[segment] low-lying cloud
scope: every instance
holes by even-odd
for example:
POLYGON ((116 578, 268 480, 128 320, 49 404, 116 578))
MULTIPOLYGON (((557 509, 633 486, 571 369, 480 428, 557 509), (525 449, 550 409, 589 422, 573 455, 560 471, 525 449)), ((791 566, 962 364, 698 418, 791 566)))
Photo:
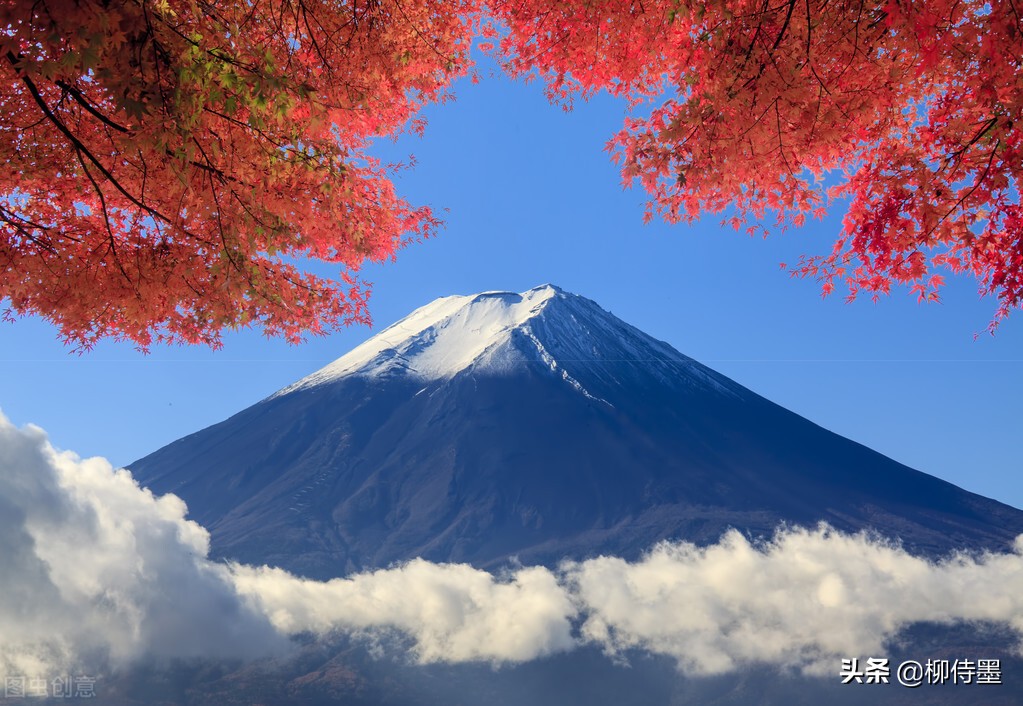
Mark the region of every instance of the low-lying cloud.
POLYGON ((884 654, 884 642, 913 622, 987 621, 1005 623, 1023 634, 1023 538, 1017 540, 1014 553, 955 556, 936 562, 913 556, 884 540, 822 529, 781 529, 769 543, 753 544, 736 531, 725 535, 717 545, 700 548, 687 543, 660 544, 637 562, 608 557, 565 563, 556 570, 527 566, 496 575, 466 565, 436 564, 417 559, 403 565, 324 582, 298 578, 281 569, 217 563, 208 560, 209 534, 186 517, 186 505, 174 495, 156 497, 104 460, 55 451, 40 428, 18 429, 0 416, 0 673, 36 673, 57 669, 115 670, 141 658, 256 657, 284 652, 295 634, 403 635, 411 657, 420 662, 521 662, 595 643, 613 658, 635 648, 672 656, 686 673, 714 675, 754 662, 832 671, 837 657, 884 654))
POLYGON ((284 646, 288 641, 238 595, 226 567, 207 561, 208 533, 197 524, 185 519, 186 505, 173 494, 157 498, 136 484, 127 470, 116 470, 102 458, 80 459, 71 453, 54 451, 42 430, 31 426, 19 431, 0 414, 0 668, 0 673, 45 673, 45 668, 87 666, 92 668, 123 665, 139 657, 255 657, 284 646))
POLYGON ((280 569, 233 566, 234 581, 239 591, 269 616, 275 626, 284 633, 308 632, 325 633, 337 630, 367 633, 388 628, 402 631, 414 640, 414 655, 420 662, 451 662, 474 661, 513 662, 525 661, 573 648, 572 619, 577 613, 569 594, 552 571, 540 566, 519 569, 501 581, 489 573, 467 565, 437 564, 417 559, 402 566, 324 582, 297 578, 280 569))
POLYGON ((673 656, 685 672, 701 674, 724 673, 742 664, 757 662, 796 667, 812 672, 832 673, 838 658, 862 655, 884 655, 883 643, 909 624, 923 622, 995 621, 1008 623, 1018 632, 1023 632, 1023 537, 1017 539, 1014 554, 958 555, 937 563, 913 556, 896 546, 862 535, 846 535, 822 527, 815 530, 795 529, 778 531, 772 541, 756 547, 735 530, 725 535, 718 544, 702 549, 687 543, 657 545, 643 560, 633 563, 606 556, 563 567, 564 576, 586 617, 580 629, 582 639, 599 644, 611 655, 632 647, 673 656))

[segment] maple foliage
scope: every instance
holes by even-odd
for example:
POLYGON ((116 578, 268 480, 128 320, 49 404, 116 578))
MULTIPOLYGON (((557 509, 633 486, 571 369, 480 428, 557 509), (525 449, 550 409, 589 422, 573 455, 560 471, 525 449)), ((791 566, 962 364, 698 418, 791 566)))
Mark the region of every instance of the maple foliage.
POLYGON ((650 195, 646 217, 679 221, 728 210, 731 225, 755 232, 767 223, 798 226, 837 203, 848 205, 843 228, 829 254, 803 258, 790 272, 819 279, 826 294, 838 284, 876 296, 904 283, 922 299, 937 299, 943 271, 972 273, 1000 303, 995 322, 1023 302, 1023 212, 1020 207, 1023 23, 1014 1, 689 0, 83 0, 4 0, 0 9, 0 157, 0 292, 15 313, 39 313, 58 324, 67 340, 86 348, 104 335, 127 339, 144 348, 155 340, 219 343, 221 329, 252 324, 295 341, 304 333, 366 319, 366 285, 357 275, 362 262, 390 258, 403 244, 432 232, 439 223, 427 208, 413 207, 396 193, 387 172, 366 154, 371 137, 423 128, 416 112, 427 103, 446 99, 452 80, 470 71, 469 45, 479 37, 510 74, 544 79, 550 99, 565 103, 603 91, 628 99, 635 114, 607 145, 628 186, 638 182, 650 195), (341 283, 306 273, 294 261, 307 257, 339 264, 341 283))
POLYGON ((104 335, 130 340, 144 349, 155 340, 219 344, 222 328, 258 324, 269 334, 297 340, 302 333, 366 319, 366 284, 357 278, 360 263, 388 258, 410 239, 428 235, 438 222, 427 208, 414 208, 397 195, 383 168, 365 153, 370 137, 421 127, 412 119, 423 103, 444 99, 446 87, 467 68, 469 5, 447 0, 261 0, 238 2, 191 0, 4 0, 0 14, 0 159, 0 291, 16 313, 39 313, 58 323, 66 340, 87 348, 104 335), (339 263, 342 282, 315 277, 294 264, 301 256, 339 263))
POLYGON ((858 292, 888 293, 893 284, 908 284, 921 299, 937 299, 943 270, 977 276, 985 293, 996 294, 1000 302, 992 327, 1023 300, 1023 214, 1019 202, 1023 113, 1023 21, 1016 0, 706 0, 635 0, 538 2, 526 0, 502 5, 500 15, 508 31, 489 30, 513 75, 542 76, 552 99, 566 101, 602 90, 630 99, 634 106, 653 100, 648 116, 633 118, 608 145, 628 184, 639 181, 652 197, 647 211, 675 222, 732 209, 731 225, 757 232, 768 214, 781 226, 798 225, 838 201, 849 203, 843 229, 828 256, 804 257, 790 272, 820 279, 825 294, 845 282, 853 299, 858 292))

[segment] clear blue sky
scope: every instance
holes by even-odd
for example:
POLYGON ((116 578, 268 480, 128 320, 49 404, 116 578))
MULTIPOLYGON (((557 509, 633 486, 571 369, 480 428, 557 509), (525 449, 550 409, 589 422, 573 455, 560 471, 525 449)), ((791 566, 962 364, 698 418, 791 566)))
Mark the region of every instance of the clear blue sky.
MULTIPOLYGON (((904 463, 985 495, 1023 508, 1023 312, 1002 325, 996 337, 972 337, 989 322, 996 302, 979 298, 973 280, 952 280, 941 305, 919 305, 904 292, 880 301, 845 304, 841 294, 822 301, 815 283, 790 279, 777 265, 802 253, 821 254, 830 248, 842 214, 768 240, 752 239, 720 226, 715 216, 693 226, 642 225, 643 192, 625 191, 602 146, 622 122, 623 106, 605 97, 580 105, 567 114, 547 103, 538 84, 513 83, 502 77, 456 85, 457 101, 428 109, 426 138, 382 143, 378 154, 390 159, 415 153, 419 165, 398 178, 399 189, 411 202, 448 210, 441 235, 400 252, 398 262, 366 269, 375 286, 371 306, 378 330, 438 296, 497 289, 521 291, 547 281, 592 299, 625 320, 791 410, 904 463)), ((82 357, 68 353, 51 326, 36 318, 0 325, 0 409, 19 426, 30 421, 47 430, 56 446, 126 464, 178 438, 223 419, 343 354, 373 333, 356 327, 294 347, 250 331, 228 336, 222 351, 176 347, 156 348, 146 357, 127 345, 104 344, 82 357)))

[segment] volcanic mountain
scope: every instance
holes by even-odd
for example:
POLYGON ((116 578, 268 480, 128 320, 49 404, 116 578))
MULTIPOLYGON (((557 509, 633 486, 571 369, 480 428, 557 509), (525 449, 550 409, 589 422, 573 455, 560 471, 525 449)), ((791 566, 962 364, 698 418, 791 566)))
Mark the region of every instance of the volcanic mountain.
POLYGON ((1004 550, 1023 529, 1023 512, 909 468, 791 413, 614 317, 592 301, 546 284, 523 293, 495 292, 441 298, 421 308, 322 369, 220 423, 168 445, 129 467, 142 484, 159 493, 173 492, 187 501, 192 517, 211 531, 213 555, 256 564, 266 563, 320 579, 416 557, 488 567, 512 561, 547 564, 604 553, 633 558, 663 538, 712 543, 730 526, 755 535, 770 535, 779 524, 813 525, 823 520, 841 530, 871 529, 899 540, 916 553, 935 554, 963 548, 1004 550))

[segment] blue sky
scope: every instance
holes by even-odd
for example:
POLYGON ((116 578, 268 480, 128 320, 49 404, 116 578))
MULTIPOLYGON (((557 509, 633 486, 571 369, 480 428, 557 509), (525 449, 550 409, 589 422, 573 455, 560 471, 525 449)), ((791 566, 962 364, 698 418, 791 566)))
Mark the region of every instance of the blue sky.
MULTIPOLYGON (((694 226, 642 225, 643 192, 625 191, 602 146, 622 122, 624 105, 601 96, 567 114, 546 102, 541 86, 495 78, 456 85, 457 101, 428 109, 426 137, 381 143, 378 154, 390 160, 415 153, 418 165, 398 178, 399 189, 411 202, 448 210, 441 235, 400 252, 397 262, 365 269, 375 285, 370 307, 378 330, 438 296, 498 289, 522 291, 547 281, 588 297, 625 320, 791 410, 911 466, 987 496, 1023 508, 1023 315, 1003 323, 995 337, 981 335, 995 308, 995 301, 979 299, 974 280, 952 279, 940 305, 920 305, 903 291, 874 305, 867 299, 846 305, 841 294, 822 300, 815 283, 790 279, 777 263, 829 251, 842 214, 762 241, 737 234, 712 215, 694 226)), ((6 372, 0 385, 0 409, 16 424, 35 423, 47 430, 56 446, 126 464, 174 440, 221 420, 334 359, 373 334, 360 326, 296 346, 265 339, 257 330, 228 335, 222 351, 180 347, 157 347, 146 357, 127 345, 103 344, 84 356, 72 355, 45 321, 28 318, 0 326, 0 358, 6 372)))

